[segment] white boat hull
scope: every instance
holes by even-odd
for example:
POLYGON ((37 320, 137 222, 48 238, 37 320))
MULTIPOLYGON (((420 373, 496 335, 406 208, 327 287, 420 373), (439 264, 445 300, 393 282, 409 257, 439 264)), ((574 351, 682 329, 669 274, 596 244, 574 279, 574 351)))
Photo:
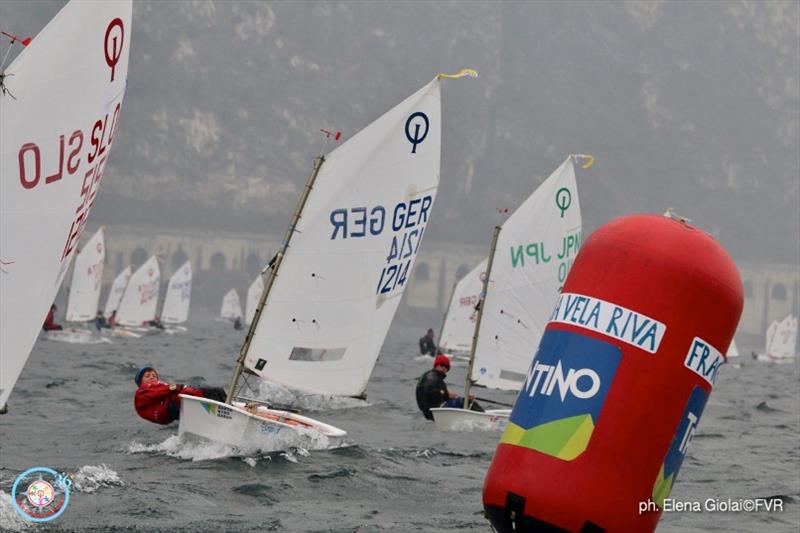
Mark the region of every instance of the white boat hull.
POLYGON ((443 407, 430 409, 433 415, 436 428, 442 431, 499 430, 503 430, 509 418, 511 409, 504 409, 488 410, 484 412, 473 411, 464 409, 443 407))
POLYGON ((112 343, 112 340, 103 336, 92 330, 84 328, 65 328, 61 330, 42 331, 41 338, 45 340, 77 344, 89 344, 112 343))
POLYGON ((235 402, 231 405, 204 398, 181 395, 181 412, 179 424, 179 435, 183 438, 199 438, 232 446, 244 451, 258 451, 265 452, 285 450, 291 447, 299 446, 308 449, 323 449, 336 447, 342 444, 346 431, 313 419, 294 413, 260 406, 252 412, 245 409, 244 402, 235 402))
POLYGON ((787 357, 783 356, 776 356, 769 354, 758 353, 755 358, 757 361, 775 363, 782 364, 792 363, 796 360, 794 356, 787 357))
POLYGON ((132 338, 141 338, 145 336, 150 336, 159 334, 165 331, 159 328, 144 326, 138 327, 122 326, 118 326, 112 329, 112 336, 132 338))
POLYGON ((139 332, 130 330, 126 328, 121 327, 113 328, 111 335, 117 337, 136 338, 140 338, 144 336, 144 333, 139 332))

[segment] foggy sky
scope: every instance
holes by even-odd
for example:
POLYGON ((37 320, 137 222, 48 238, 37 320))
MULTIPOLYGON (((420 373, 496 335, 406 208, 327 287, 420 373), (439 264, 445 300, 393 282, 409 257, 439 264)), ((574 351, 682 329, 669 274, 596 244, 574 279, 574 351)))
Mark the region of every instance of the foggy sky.
MULTIPOLYGON (((319 128, 340 129, 348 138, 438 74, 470 66, 480 73, 479 79, 443 84, 442 182, 428 233, 428 241, 488 243, 498 207, 515 207, 571 153, 591 153, 597 158, 594 168, 577 174, 585 234, 618 215, 674 209, 717 237, 738 260, 800 263, 800 5, 796 2, 468 2, 134 2, 131 60, 121 125, 90 224, 136 224, 277 233, 283 230, 320 144, 319 128)), ((34 36, 65 2, 58 1, 0 1, 0 28, 21 36, 34 36)))

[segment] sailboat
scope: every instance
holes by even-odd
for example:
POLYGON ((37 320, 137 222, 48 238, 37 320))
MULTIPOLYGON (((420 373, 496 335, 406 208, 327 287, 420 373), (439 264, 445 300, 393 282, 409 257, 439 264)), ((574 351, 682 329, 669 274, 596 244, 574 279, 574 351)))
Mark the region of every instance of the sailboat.
POLYGON ((160 269, 156 255, 152 256, 133 273, 126 288, 117 311, 116 319, 119 326, 126 326, 115 328, 114 334, 119 336, 140 337, 146 333, 150 333, 151 329, 147 326, 148 322, 154 320, 156 316, 160 282, 160 269))
POLYGON ((191 295, 192 279, 192 271, 190 261, 186 261, 181 267, 176 270, 171 277, 166 288, 164 301, 161 314, 161 319, 164 324, 171 325, 165 330, 169 333, 180 331, 186 331, 186 327, 176 325, 185 323, 188 319, 191 295))
POLYGON ((445 313, 439 339, 439 350, 446 354, 451 355, 455 353, 469 353, 471 346, 478 312, 477 307, 483 285, 483 278, 485 277, 488 259, 485 259, 454 285, 448 307, 445 313))
MULTIPOLYGON (((481 272, 482 286, 478 300, 465 388, 465 398, 469 398, 470 389, 473 384, 500 390, 519 390, 524 382, 531 359, 537 348, 546 323, 581 243, 581 218, 573 161, 579 158, 589 159, 582 167, 587 168, 594 162, 592 156, 569 156, 503 224, 495 226, 489 257, 472 272, 481 272)), ((445 407, 431 409, 437 429, 445 430, 474 429, 502 429, 510 414, 510 409, 496 409, 480 412, 470 410, 466 400, 464 409, 445 407)))
POLYGON ((107 318, 111 316, 114 312, 118 310, 119 306, 132 274, 131 266, 129 265, 115 277, 109 290, 106 301, 104 313, 107 318))
MULTIPOLYGON (((441 134, 440 75, 327 155, 317 157, 269 274, 240 353, 225 403, 183 395, 179 434, 196 436, 237 446, 279 447, 283 435, 301 436, 310 429, 334 444, 347 436, 345 431, 325 423, 262 405, 249 409, 237 396, 241 381, 254 377, 308 393, 363 398, 367 383, 407 283, 430 216, 439 183, 441 134)), ((463 71, 453 76, 474 75, 474 71, 463 71)))
POLYGON ((69 2, 5 69, 0 66, 0 179, 0 410, 4 410, 9 397, 38 336, 44 318, 58 291, 87 220, 108 160, 110 148, 116 135, 127 78, 131 28, 131 0, 113 2, 69 2))
POLYGON ((68 298, 66 313, 66 320, 70 322, 87 322, 96 318, 101 289, 105 258, 104 232, 102 226, 90 239, 82 249, 78 251, 74 263, 73 275, 68 298))
POLYGON ((245 315, 244 319, 246 326, 252 323, 262 292, 263 294, 264 284, 262 274, 259 274, 252 283, 248 289, 245 310, 245 315))
POLYGON ((232 289, 224 296, 220 312, 220 318, 231 321, 235 320, 238 316, 241 320, 242 316, 242 309, 239 296, 235 289, 232 289))
POLYGON ((781 320, 776 320, 772 322, 767 330, 766 335, 765 352, 762 354, 757 354, 756 359, 760 361, 781 363, 792 362, 796 355, 796 348, 798 329, 798 319, 791 314, 781 320))
POLYGON ((69 291, 65 318, 67 322, 76 323, 86 323, 91 321, 90 327, 77 326, 67 326, 60 330, 45 331, 40 334, 42 339, 62 342, 84 344, 94 344, 112 341, 102 336, 97 331, 93 322, 96 317, 102 284, 105 254, 104 232, 102 226, 77 253, 74 261, 72 279, 69 291))
POLYGON ((729 359, 735 357, 739 357, 740 355, 738 348, 735 342, 735 339, 732 339, 729 347, 726 353, 726 359, 729 359))

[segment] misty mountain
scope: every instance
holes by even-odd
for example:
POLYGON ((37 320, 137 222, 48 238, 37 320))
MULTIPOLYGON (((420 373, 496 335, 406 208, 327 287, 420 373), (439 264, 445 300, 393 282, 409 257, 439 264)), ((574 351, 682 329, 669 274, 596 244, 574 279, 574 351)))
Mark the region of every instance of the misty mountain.
MULTIPOLYGON (((443 82, 443 151, 441 187, 428 234, 430 239, 488 244, 499 207, 515 207, 571 153, 591 153, 597 158, 593 168, 577 173, 586 233, 614 217, 633 212, 662 212, 669 206, 715 236, 739 259, 799 262, 800 250, 800 4, 794 2, 248 2, 135 2, 128 88, 118 135, 91 222, 276 232, 284 229, 315 156, 324 147, 320 128, 342 130, 345 140, 439 73, 475 67, 480 78, 443 82)), ((35 35, 64 2, 0 2, 0 28, 19 34, 35 35)))

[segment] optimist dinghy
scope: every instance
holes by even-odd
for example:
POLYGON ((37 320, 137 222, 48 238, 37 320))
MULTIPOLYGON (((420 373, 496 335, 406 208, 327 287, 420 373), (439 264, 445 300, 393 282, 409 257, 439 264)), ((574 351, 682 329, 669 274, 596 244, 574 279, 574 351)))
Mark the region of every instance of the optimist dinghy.
MULTIPOLYGON (((468 317, 460 301, 467 300, 476 311, 464 397, 468 399, 472 384, 494 389, 518 391, 522 385, 548 319, 573 260, 580 246, 581 220, 573 161, 578 158, 589 158, 584 168, 591 166, 592 156, 569 156, 502 225, 496 225, 488 258, 482 262, 457 285, 451 303, 458 310, 453 316, 468 317), (482 280, 482 287, 473 305, 475 279, 482 280)), ((437 430, 503 429, 510 414, 510 408, 478 412, 470 410, 466 400, 464 409, 445 407, 431 409, 437 430)), ((460 329, 451 329, 448 342, 464 343, 463 324, 456 324, 460 329)))
POLYGON ((118 310, 121 301, 132 274, 131 267, 127 266, 124 270, 117 275, 111 285, 105 306, 105 317, 109 318, 113 312, 118 310))
POLYGON ((233 322, 237 318, 241 319, 243 316, 241 303, 236 289, 232 289, 224 296, 219 316, 216 320, 220 321, 233 322))
POLYGON ((155 319, 160 285, 160 270, 157 256, 152 256, 134 272, 129 281, 119 305, 116 318, 118 326, 114 329, 112 335, 117 336, 139 338, 146 335, 151 335, 161 332, 156 328, 148 327, 147 323, 155 319))
POLYGON ((192 271, 190 262, 186 261, 181 267, 177 269, 170 279, 165 292, 165 296, 161 314, 161 320, 166 325, 165 333, 172 334, 186 332, 187 327, 179 325, 186 323, 188 319, 191 295, 192 281, 192 271))
POLYGON ((68 298, 65 318, 68 322, 88 324, 82 325, 67 326, 62 330, 43 331, 39 337, 44 340, 78 344, 90 344, 111 343, 112 341, 98 332, 94 324, 100 296, 105 256, 104 232, 102 226, 78 251, 73 264, 73 273, 68 298))
MULTIPOLYGON (((439 182, 441 129, 440 75, 326 156, 318 156, 271 269, 267 269, 265 283, 237 362, 225 404, 183 395, 179 434, 191 435, 246 448, 273 450, 286 446, 288 436, 303 437, 310 431, 327 438, 331 446, 343 440, 347 432, 308 417, 260 406, 255 411, 234 397, 241 382, 253 377, 311 394, 362 397, 412 269, 432 209, 439 182)), ((316 447, 326 445, 323 438, 316 447)))
POLYGON ((798 319, 791 314, 782 320, 776 320, 771 323, 766 333, 765 353, 756 355, 756 359, 763 362, 784 363, 793 362, 796 355, 796 348, 798 329, 798 319))
POLYGON ((445 313, 440 335, 439 350, 452 358, 465 356, 469 359, 478 311, 477 306, 483 286, 483 280, 486 274, 487 263, 488 259, 485 259, 471 271, 457 282, 453 288, 448 308, 445 313))
POLYGON ((74 262, 73 273, 69 293, 65 318, 69 322, 87 322, 95 320, 101 291, 105 257, 104 229, 101 227, 78 252, 74 262))

